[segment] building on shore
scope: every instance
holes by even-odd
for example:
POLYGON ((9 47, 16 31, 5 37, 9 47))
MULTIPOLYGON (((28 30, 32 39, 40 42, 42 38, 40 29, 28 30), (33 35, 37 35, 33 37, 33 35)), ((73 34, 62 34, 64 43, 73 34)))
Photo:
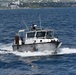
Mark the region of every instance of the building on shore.
POLYGON ((14 4, 10 4, 10 9, 18 9, 20 7, 18 5, 14 4))

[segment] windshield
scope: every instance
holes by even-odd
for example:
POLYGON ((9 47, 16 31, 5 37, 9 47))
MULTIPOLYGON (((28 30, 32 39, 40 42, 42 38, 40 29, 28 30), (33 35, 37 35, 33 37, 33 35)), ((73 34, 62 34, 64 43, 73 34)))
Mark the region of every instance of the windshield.
POLYGON ((36 38, 37 36, 37 38, 41 37, 45 37, 45 32, 37 32, 36 38))
POLYGON ((35 36, 35 32, 29 32, 31 33, 27 33, 27 38, 33 38, 35 36))
POLYGON ((48 31, 47 34, 47 38, 51 38, 55 35, 53 35, 53 31, 48 31))

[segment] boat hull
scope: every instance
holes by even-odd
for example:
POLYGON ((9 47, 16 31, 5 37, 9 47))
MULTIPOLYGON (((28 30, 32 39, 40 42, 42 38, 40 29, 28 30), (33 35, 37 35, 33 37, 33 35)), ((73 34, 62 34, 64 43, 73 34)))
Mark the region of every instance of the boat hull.
POLYGON ((55 53, 60 46, 60 42, 52 42, 54 43, 49 42, 47 43, 36 43, 30 44, 18 45, 13 45, 13 50, 16 51, 16 50, 22 52, 27 51, 25 52, 32 51, 30 52, 37 51, 43 51, 48 50, 52 52, 53 53, 55 53))

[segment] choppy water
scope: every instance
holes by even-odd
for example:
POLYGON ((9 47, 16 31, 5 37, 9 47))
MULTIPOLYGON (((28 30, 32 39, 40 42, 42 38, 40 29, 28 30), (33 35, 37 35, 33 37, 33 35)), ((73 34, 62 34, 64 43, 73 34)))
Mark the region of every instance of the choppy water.
POLYGON ((76 75, 76 42, 76 8, 51 8, 47 9, 33 9, 15 10, 0 10, 0 75, 76 75), (32 22, 35 22, 38 26, 39 24, 39 15, 41 15, 42 25, 44 27, 51 28, 55 29, 56 36, 58 36, 58 37, 62 42, 63 43, 61 47, 58 51, 58 54, 56 55, 51 56, 50 53, 50 51, 38 52, 22 52, 14 51, 12 50, 12 46, 15 34, 19 29, 23 29, 26 28, 24 22, 23 24, 23 19, 27 25, 30 26, 31 26, 32 22))

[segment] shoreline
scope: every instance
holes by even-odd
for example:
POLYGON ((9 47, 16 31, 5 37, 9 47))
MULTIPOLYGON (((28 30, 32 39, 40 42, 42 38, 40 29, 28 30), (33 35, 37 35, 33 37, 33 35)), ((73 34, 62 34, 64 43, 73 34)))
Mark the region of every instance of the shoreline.
POLYGON ((9 9, 10 8, 6 9, 0 9, 1 10, 20 10, 25 9, 23 10, 28 9, 46 9, 57 8, 76 8, 76 7, 45 7, 43 8, 21 8, 9 9))

